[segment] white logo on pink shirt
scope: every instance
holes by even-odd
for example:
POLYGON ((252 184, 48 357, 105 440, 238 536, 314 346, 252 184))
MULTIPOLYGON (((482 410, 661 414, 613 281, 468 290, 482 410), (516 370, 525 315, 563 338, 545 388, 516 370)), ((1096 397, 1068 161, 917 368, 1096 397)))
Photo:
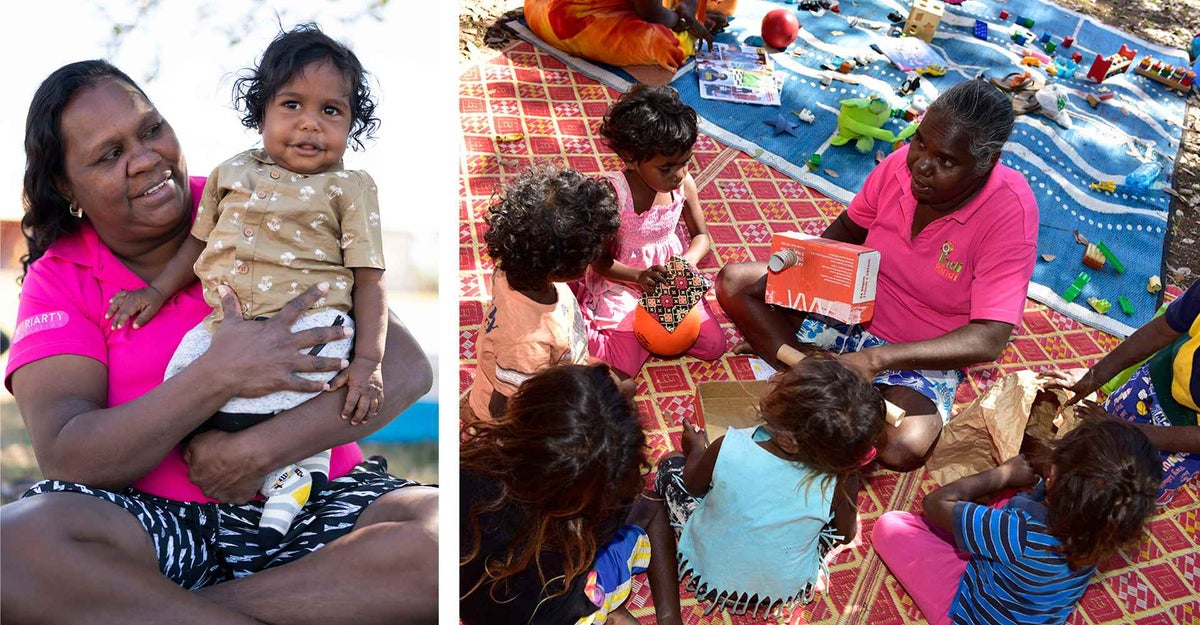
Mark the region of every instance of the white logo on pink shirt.
POLYGON ((59 328, 65 326, 69 320, 69 315, 64 311, 55 311, 44 313, 36 314, 26 318, 18 323, 14 332, 13 343, 17 342, 28 336, 44 330, 59 328))

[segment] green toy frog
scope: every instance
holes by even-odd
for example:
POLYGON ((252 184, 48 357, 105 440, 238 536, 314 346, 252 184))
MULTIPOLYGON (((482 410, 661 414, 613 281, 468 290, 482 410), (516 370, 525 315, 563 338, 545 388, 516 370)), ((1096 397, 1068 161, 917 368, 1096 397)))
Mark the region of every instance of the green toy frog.
POLYGON ((830 142, 835 146, 845 145, 851 141, 855 141, 855 147, 858 152, 865 154, 870 153, 876 139, 894 144, 910 137, 915 133, 918 123, 911 123, 897 134, 881 128, 891 117, 891 109, 887 102, 878 96, 873 95, 867 98, 848 99, 840 101, 841 107, 838 117, 836 133, 830 142))

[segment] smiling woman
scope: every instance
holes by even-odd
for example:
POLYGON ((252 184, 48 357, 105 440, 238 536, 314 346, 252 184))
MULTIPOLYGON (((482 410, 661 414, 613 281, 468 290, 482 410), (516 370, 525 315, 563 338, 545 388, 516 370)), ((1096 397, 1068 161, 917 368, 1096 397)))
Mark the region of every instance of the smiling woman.
POLYGON ((196 430, 229 400, 282 391, 321 391, 326 384, 300 376, 344 369, 343 359, 309 354, 311 348, 347 337, 345 328, 325 326, 293 333, 291 325, 336 286, 320 283, 296 293, 270 320, 243 320, 238 300, 228 288, 218 301, 224 317, 207 351, 166 381, 162 379, 175 344, 212 310, 195 280, 164 301, 153 320, 140 328, 111 320, 113 297, 156 283, 187 241, 203 179, 190 179, 174 130, 130 77, 103 61, 82 61, 59 68, 41 83, 26 122, 25 232, 29 246, 15 336, 5 374, 44 476, 18 501, 0 508, 5 582, 0 590, 0 616, 6 622, 328 623, 333 622, 429 622, 436 618, 437 491, 388 474, 381 458, 364 459, 355 441, 380 428, 429 389, 432 373, 422 351, 396 318, 389 321, 384 357, 368 368, 381 374, 380 417, 358 426, 339 416, 352 396, 345 389, 323 394, 238 432, 196 430), (259 521, 269 516, 265 500, 249 501, 271 471, 331 447, 325 485, 312 487, 310 500, 281 538, 265 535, 259 521))
POLYGON ((886 399, 906 410, 908 416, 896 428, 886 428, 878 444, 880 462, 891 469, 911 470, 923 465, 952 409, 956 387, 963 379, 961 368, 997 358, 1023 313, 1025 296, 1035 260, 1039 211, 1027 182, 1019 173, 997 162, 1014 122, 1008 98, 983 80, 971 80, 948 89, 930 106, 911 144, 897 150, 872 171, 859 194, 822 235, 826 238, 863 245, 881 251, 874 319, 861 326, 844 326, 834 320, 769 305, 764 301, 766 263, 732 263, 721 270, 717 285, 718 300, 749 342, 749 348, 779 367, 775 354, 782 345, 810 344, 839 353, 842 359, 880 387, 886 399))

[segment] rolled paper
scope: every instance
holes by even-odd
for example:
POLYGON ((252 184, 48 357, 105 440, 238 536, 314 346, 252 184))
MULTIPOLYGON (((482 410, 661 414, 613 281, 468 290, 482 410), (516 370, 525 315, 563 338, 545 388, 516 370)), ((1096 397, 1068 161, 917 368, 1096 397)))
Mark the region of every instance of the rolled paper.
POLYGON ((798 264, 800 260, 799 256, 795 250, 791 249, 783 249, 769 256, 768 267, 771 272, 776 273, 798 264))

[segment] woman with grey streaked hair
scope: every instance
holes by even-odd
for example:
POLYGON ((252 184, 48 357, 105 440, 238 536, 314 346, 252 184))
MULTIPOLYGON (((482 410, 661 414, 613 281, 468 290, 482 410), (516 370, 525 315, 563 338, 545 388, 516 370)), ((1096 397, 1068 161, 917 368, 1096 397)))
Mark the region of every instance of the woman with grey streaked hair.
POLYGON ((861 325, 848 326, 832 319, 769 304, 764 300, 767 268, 763 262, 727 264, 716 281, 718 300, 748 341, 734 351, 753 351, 776 366, 779 347, 815 346, 833 351, 880 387, 886 399, 908 412, 898 426, 886 428, 876 446, 881 464, 902 472, 923 466, 952 410, 956 386, 965 379, 962 368, 998 358, 1023 315, 1025 298, 1036 257, 1038 212, 1034 195, 1023 175, 998 162, 1015 121, 1008 97, 984 80, 966 80, 946 91, 931 104, 910 144, 895 151, 871 172, 857 196, 823 234, 824 238, 863 245, 881 252, 873 319, 861 325))

